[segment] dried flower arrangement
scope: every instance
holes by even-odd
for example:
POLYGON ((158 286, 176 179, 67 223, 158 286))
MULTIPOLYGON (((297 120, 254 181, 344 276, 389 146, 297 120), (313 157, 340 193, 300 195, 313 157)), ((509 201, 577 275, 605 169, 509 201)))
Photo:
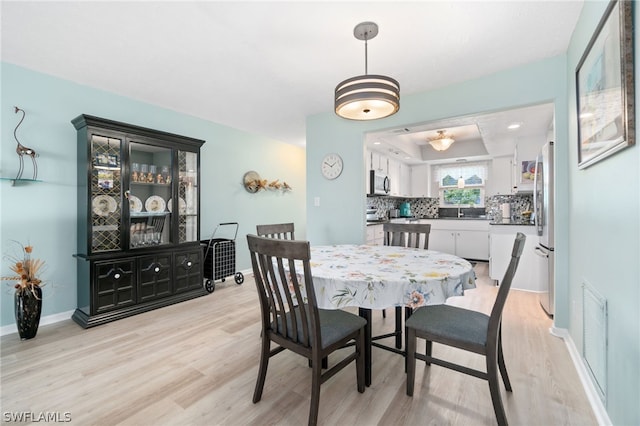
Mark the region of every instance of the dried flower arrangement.
POLYGON ((42 272, 45 265, 45 260, 31 258, 31 254, 33 250, 33 246, 29 245, 25 246, 17 242, 20 246, 22 252, 22 256, 7 255, 3 256, 11 262, 10 269, 17 275, 13 276, 0 277, 3 280, 17 281, 14 286, 17 294, 30 292, 37 297, 34 287, 44 287, 43 281, 38 277, 42 272))

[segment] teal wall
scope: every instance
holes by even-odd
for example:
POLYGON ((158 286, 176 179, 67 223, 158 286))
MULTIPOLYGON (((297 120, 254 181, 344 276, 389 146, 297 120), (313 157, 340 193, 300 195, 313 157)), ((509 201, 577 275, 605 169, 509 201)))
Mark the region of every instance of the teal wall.
MULTIPOLYGON (((402 96, 400 111, 394 116, 371 122, 354 122, 339 118, 332 112, 307 117, 307 223, 313 225, 309 226, 308 237, 313 244, 344 243, 362 243, 365 237, 365 180, 363 136, 365 132, 391 128, 484 112, 501 110, 535 104, 553 102, 556 110, 556 148, 559 164, 567 164, 569 146, 567 121, 566 57, 562 55, 463 83, 420 94, 402 96), (327 152, 337 152, 343 157, 345 165, 342 175, 334 181, 328 181, 322 178, 320 172, 321 159, 327 152), (320 206, 314 206, 314 197, 320 197, 320 206)), ((557 227, 556 246, 558 250, 556 280, 561 283, 557 291, 558 303, 561 307, 556 317, 556 324, 561 327, 568 327, 568 269, 568 174, 567 167, 558 167, 556 173, 558 180, 558 190, 556 219, 557 227)))
MULTIPOLYGON (((570 309, 569 330, 577 348, 582 349, 583 322, 582 285, 585 280, 607 300, 608 312, 607 388, 608 392, 606 407, 612 423, 618 425, 639 425, 640 421, 640 314, 640 150, 636 144, 584 170, 577 170, 577 117, 575 99, 575 69, 609 2, 587 1, 584 5, 567 53, 568 62, 567 73, 569 92, 569 140, 572 141, 567 166, 569 173, 569 190, 567 194, 571 219, 569 223, 569 300, 567 305, 570 309)), ((636 30, 635 35, 636 85, 640 72, 639 50, 640 36, 636 30)), ((636 86, 636 124, 638 120, 640 88, 636 86)), ((639 13, 637 7, 633 17, 637 24, 639 13)))
MULTIPOLYGON (((3 255, 12 252, 15 246, 11 241, 30 242, 35 248, 34 255, 47 261, 47 269, 44 277, 48 283, 44 290, 43 316, 67 312, 76 308, 76 260, 72 256, 76 251, 76 132, 70 121, 83 113, 205 140, 202 150, 201 237, 207 239, 220 222, 239 222, 236 269, 241 270, 251 269, 244 235, 255 232, 256 223, 291 221, 296 224, 296 234, 302 238, 306 236, 305 213, 306 183, 304 149, 233 129, 207 121, 35 72, 2 62, 1 75, 2 88, 0 113, 1 125, 0 176, 14 178, 18 166, 13 131, 20 117, 12 107, 17 106, 27 111, 26 118, 18 130, 18 140, 38 151, 39 178, 44 182, 13 187, 9 181, 0 181, 0 251, 3 255), (244 172, 255 169, 264 179, 286 181, 294 190, 288 193, 263 192, 252 194, 246 192, 241 184, 244 172)), ((13 293, 9 282, 3 281, 0 294, 1 326, 13 325, 13 293)), ((3 259, 1 276, 9 275, 8 262, 3 259)), ((25 176, 30 176, 31 166, 27 162, 25 176)))
MULTIPOLYGON (((471 114, 551 101, 555 103, 556 149, 556 304, 555 327, 567 330, 578 351, 582 351, 582 283, 586 280, 607 299, 609 312, 608 322, 607 413, 613 424, 640 424, 638 397, 640 393, 640 242, 640 150, 635 145, 585 170, 577 170, 577 147, 575 93, 575 68, 608 2, 585 2, 567 54, 422 94, 402 96, 400 113, 386 119, 365 123, 344 121, 330 112, 307 117, 307 208, 308 238, 315 244, 364 242, 365 214, 363 140, 365 132, 471 114), (319 166, 322 156, 328 152, 338 152, 345 159, 345 171, 335 182, 321 178, 319 166), (321 198, 320 206, 313 206, 316 195, 321 198)), ((636 52, 636 76, 640 71, 638 56, 636 52)), ((636 47, 640 45, 637 31, 635 37, 636 47)))

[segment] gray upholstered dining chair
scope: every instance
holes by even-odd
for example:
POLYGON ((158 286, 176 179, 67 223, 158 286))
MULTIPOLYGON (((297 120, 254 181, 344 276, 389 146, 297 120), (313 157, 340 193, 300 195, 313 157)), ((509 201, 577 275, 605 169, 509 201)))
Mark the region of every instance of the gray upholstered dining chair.
MULTIPOLYGON (((384 223, 383 227, 384 245, 391 246, 397 246, 428 249, 431 224, 405 223, 384 223)), ((402 347, 402 307, 395 307, 395 331, 392 333, 376 337, 383 338, 395 336, 395 345, 398 350, 402 347)), ((405 308, 407 317, 411 315, 412 309, 407 307, 405 308)), ((382 310, 383 317, 386 317, 386 310, 382 310)))
POLYGON ((408 396, 413 396, 415 374, 416 358, 425 361, 426 365, 435 364, 488 381, 494 410, 499 426, 508 424, 501 397, 498 374, 499 370, 507 391, 512 391, 503 356, 501 329, 502 312, 522 253, 526 238, 524 234, 518 232, 514 242, 511 259, 502 281, 489 317, 482 313, 449 305, 431 305, 418 308, 406 322, 407 336, 407 373, 406 392, 408 396), (433 342, 457 348, 485 356, 486 372, 481 371, 440 359, 432 356, 432 346, 433 342), (416 352, 416 338, 425 339, 427 343, 425 355, 416 352))
POLYGON ((320 385, 355 360, 356 364, 357 390, 361 393, 365 391, 364 352, 365 339, 364 330, 366 320, 357 315, 341 310, 323 310, 318 308, 312 279, 310 263, 310 245, 308 241, 279 239, 247 235, 248 244, 254 276, 260 303, 262 323, 260 365, 253 397, 254 404, 260 401, 265 383, 268 364, 271 357, 287 349, 305 357, 311 362, 312 368, 311 399, 308 424, 316 425, 319 411, 320 385), (321 360, 337 350, 349 345, 347 355, 326 372, 322 373, 321 360), (276 344, 276 348, 271 349, 271 342, 276 344))
POLYGON ((281 239, 295 240, 294 229, 294 223, 282 223, 278 224, 264 224, 256 226, 257 235, 260 236, 272 238, 281 239))

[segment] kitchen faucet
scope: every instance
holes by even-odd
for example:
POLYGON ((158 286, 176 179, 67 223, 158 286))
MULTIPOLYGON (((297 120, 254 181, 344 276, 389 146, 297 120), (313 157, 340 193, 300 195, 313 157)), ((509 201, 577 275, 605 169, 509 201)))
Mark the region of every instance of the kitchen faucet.
POLYGON ((463 214, 465 213, 461 212, 461 208, 459 204, 458 207, 458 212, 457 214, 458 218, 462 217, 465 215, 463 214))

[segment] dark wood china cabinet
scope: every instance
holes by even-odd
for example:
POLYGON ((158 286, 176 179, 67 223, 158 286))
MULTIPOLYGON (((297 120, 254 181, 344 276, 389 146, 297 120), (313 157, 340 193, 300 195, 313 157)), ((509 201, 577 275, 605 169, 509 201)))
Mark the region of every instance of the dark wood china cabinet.
POLYGON ((82 115, 71 121, 77 131, 78 192, 77 209, 77 298, 78 306, 72 317, 81 326, 87 328, 207 294, 203 287, 203 253, 199 243, 200 149, 204 141, 87 115, 82 115))

